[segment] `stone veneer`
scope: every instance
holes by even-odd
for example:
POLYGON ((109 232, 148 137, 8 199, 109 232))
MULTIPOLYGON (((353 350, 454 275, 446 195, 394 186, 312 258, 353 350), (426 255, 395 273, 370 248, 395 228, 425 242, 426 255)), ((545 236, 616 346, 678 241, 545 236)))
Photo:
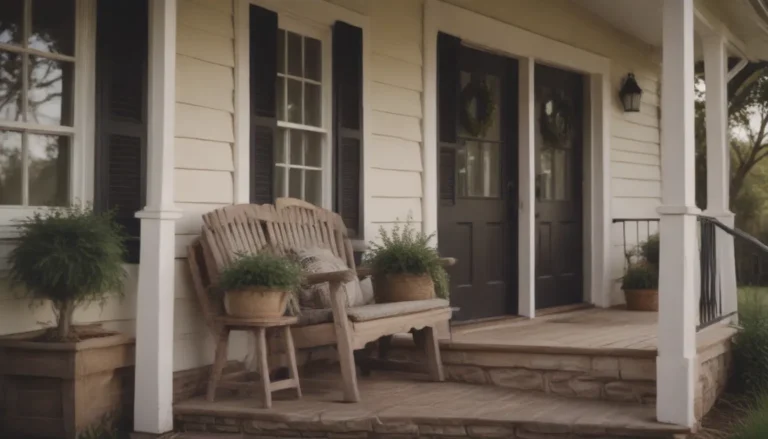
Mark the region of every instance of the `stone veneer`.
MULTIPOLYGON (((650 404, 655 404, 656 388, 656 370, 655 357, 614 356, 558 353, 541 353, 448 349, 444 347, 441 351, 447 379, 452 381, 479 384, 489 384, 518 390, 539 391, 562 396, 650 404)), ((393 361, 424 364, 423 354, 414 347, 398 347, 389 353, 388 358, 393 361)))
POLYGON ((641 437, 648 438, 681 439, 687 435, 661 431, 608 428, 599 426, 573 426, 543 422, 507 423, 496 423, 457 419, 436 419, 430 420, 400 419, 384 420, 365 418, 344 421, 332 420, 314 422, 299 420, 266 420, 199 414, 201 415, 180 415, 175 417, 175 426, 177 431, 189 432, 228 433, 242 439, 311 438, 344 439, 407 439, 416 438, 439 439, 471 438, 548 439, 627 439, 641 437))
POLYGON ((695 403, 694 407, 696 418, 701 419, 714 405, 718 397, 722 394, 726 387, 730 375, 732 363, 732 342, 731 338, 726 338, 703 350, 698 355, 699 359, 698 380, 696 390, 695 403))

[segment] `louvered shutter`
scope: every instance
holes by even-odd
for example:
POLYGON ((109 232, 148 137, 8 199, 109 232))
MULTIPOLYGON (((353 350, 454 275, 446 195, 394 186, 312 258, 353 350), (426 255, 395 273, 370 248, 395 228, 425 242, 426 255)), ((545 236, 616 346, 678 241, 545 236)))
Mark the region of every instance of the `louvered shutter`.
POLYGON ((363 135, 362 104, 363 64, 362 60, 363 42, 362 29, 340 21, 335 23, 333 30, 333 57, 334 161, 335 169, 334 208, 342 217, 352 236, 362 236, 362 173, 363 135))
POLYGON ((440 203, 444 205, 451 205, 455 204, 456 162, 456 148, 458 144, 458 117, 460 85, 459 70, 459 50, 461 43, 460 39, 444 33, 438 33, 438 69, 437 73, 438 83, 438 115, 439 153, 438 157, 439 181, 439 191, 440 203))
POLYGON ((277 44, 278 18, 275 12, 256 6, 250 5, 250 95, 251 99, 250 158, 250 202, 259 204, 272 203, 274 199, 273 179, 274 165, 274 145, 277 134, 276 93, 277 63, 277 44))
POLYGON ((140 233, 140 222, 134 214, 144 207, 146 188, 147 96, 148 21, 147 2, 139 0, 130 2, 101 0, 98 4, 96 67, 97 71, 97 95, 96 130, 95 209, 99 211, 114 210, 117 222, 121 224, 129 236, 127 261, 136 264, 139 259, 140 233))

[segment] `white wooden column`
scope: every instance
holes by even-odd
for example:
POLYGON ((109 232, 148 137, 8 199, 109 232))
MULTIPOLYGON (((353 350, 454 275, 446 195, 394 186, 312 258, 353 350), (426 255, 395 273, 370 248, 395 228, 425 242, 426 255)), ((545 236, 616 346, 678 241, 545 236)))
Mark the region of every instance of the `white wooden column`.
MULTIPOLYGON (((706 90, 707 176, 707 207, 706 214, 716 218, 730 227, 734 226, 734 216, 729 207, 730 173, 730 149, 728 131, 728 107, 727 94, 728 72, 726 41, 719 35, 714 34, 703 37, 706 90)), ((716 238, 718 270, 722 292, 723 313, 728 314, 737 310, 737 298, 734 245, 733 237, 718 229, 716 238)))
POLYGON ((659 209, 661 249, 659 299, 657 378, 657 417, 659 421, 686 426, 693 426, 695 422, 694 409, 696 358, 696 337, 695 264, 697 260, 697 224, 695 202, 694 127, 694 0, 663 0, 662 135, 661 140, 662 176, 662 205, 659 209))
POLYGON ((536 223, 535 214, 535 181, 536 177, 535 160, 535 113, 534 109, 535 87, 535 60, 531 58, 520 58, 519 63, 519 146, 518 150, 519 172, 519 187, 518 194, 519 200, 518 233, 518 315, 534 318, 536 310, 535 303, 535 250, 536 223))
POLYGON ((137 432, 159 434, 173 430, 172 401, 174 301, 175 220, 181 216, 174 206, 174 154, 176 23, 177 13, 176 0, 151 0, 149 15, 149 120, 147 153, 147 205, 136 216, 141 219, 141 245, 137 305, 134 428, 137 432))

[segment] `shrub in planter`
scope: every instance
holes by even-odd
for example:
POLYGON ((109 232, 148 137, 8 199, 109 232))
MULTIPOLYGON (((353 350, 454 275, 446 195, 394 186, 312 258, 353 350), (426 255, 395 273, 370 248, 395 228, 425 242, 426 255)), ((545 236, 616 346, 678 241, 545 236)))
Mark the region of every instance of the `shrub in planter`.
POLYGON ((658 268, 660 259, 660 238, 658 233, 657 233, 650 236, 647 241, 640 244, 639 249, 640 256, 647 262, 653 266, 658 268))
POLYGON ((50 341, 76 341, 79 336, 71 331, 73 313, 78 306, 95 302, 103 302, 109 294, 121 295, 125 273, 123 263, 125 252, 124 242, 125 237, 120 226, 115 223, 111 212, 97 214, 88 206, 73 206, 36 212, 17 226, 20 233, 18 245, 9 254, 10 276, 12 283, 23 286, 30 298, 50 301, 57 317, 57 329, 47 335, 50 341))
POLYGON ((22 287, 34 303, 50 303, 53 307, 57 322, 56 327, 45 330, 0 337, 0 381, 3 385, 0 394, 0 407, 0 437, 24 437, 72 439, 85 432, 109 413, 129 413, 133 375, 134 343, 132 338, 118 333, 106 331, 93 325, 79 327, 73 326, 73 313, 78 306, 105 301, 109 294, 121 295, 125 274, 123 266, 124 235, 110 213, 96 214, 88 205, 41 210, 19 224, 19 240, 9 256, 11 282, 22 287))
POLYGON ((658 311, 658 269, 646 261, 630 263, 622 279, 622 288, 625 294, 627 309, 638 311, 658 311))
POLYGON ((370 249, 364 258, 364 264, 370 267, 373 272, 374 292, 378 302, 390 302, 431 299, 435 296, 447 299, 449 294, 449 280, 436 249, 428 244, 434 235, 415 231, 409 222, 403 227, 397 224, 390 233, 380 227, 380 243, 371 242, 370 249))
POLYGON ((242 255, 221 273, 218 284, 219 289, 224 295, 224 301, 226 312, 233 317, 244 318, 271 318, 283 316, 289 300, 299 287, 302 279, 302 273, 300 265, 291 259, 265 252, 254 255, 242 255))

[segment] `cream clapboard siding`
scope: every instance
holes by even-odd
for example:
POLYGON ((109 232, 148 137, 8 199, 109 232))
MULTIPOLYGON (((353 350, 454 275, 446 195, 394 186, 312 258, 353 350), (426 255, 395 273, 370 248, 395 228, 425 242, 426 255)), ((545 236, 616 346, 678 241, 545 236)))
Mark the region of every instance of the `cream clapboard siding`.
MULTIPOLYGON (((186 247, 200 233, 201 214, 234 202, 233 174, 234 170, 233 144, 234 140, 234 29, 232 0, 178 0, 175 153, 175 203, 184 215, 176 224, 176 254, 178 258, 175 266, 174 371, 189 369, 212 363, 214 346, 212 338, 204 322, 187 268, 186 247)), ((243 333, 233 333, 230 359, 243 359, 247 350, 246 338, 243 333)))

